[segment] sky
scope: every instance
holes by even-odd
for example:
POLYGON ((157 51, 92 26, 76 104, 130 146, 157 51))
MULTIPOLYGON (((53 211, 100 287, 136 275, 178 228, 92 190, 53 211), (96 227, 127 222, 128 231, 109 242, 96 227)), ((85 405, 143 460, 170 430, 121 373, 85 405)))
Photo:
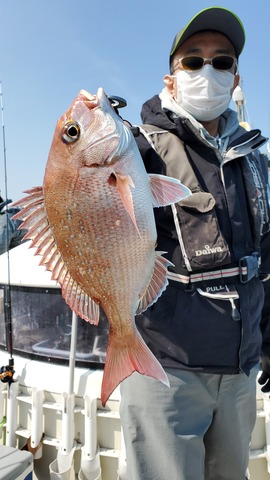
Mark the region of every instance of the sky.
POLYGON ((174 36, 197 13, 204 8, 217 5, 233 10, 243 22, 246 33, 246 45, 240 60, 241 85, 245 94, 248 119, 253 128, 259 128, 266 137, 270 136, 270 41, 269 37, 270 23, 270 0, 225 0, 221 3, 214 3, 204 0, 171 0, 167 2, 159 0, 14 0, 6 1, 0 0, 0 51, 1 109, 2 113, 0 143, 0 191, 2 196, 17 200, 24 196, 23 191, 32 187, 42 185, 46 163, 56 123, 59 117, 65 112, 81 88, 95 94, 99 86, 103 87, 107 95, 116 95, 126 98, 127 106, 119 113, 133 124, 139 124, 141 107, 145 101, 162 90, 164 74, 169 73, 168 61, 169 53, 174 36))

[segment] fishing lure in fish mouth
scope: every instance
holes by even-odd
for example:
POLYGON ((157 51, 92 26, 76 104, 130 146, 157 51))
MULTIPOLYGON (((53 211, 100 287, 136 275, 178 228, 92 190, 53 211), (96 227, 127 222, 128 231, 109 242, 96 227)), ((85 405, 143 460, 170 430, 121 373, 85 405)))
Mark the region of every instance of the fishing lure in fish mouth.
POLYGON ((13 205, 23 208, 15 217, 23 220, 21 227, 29 230, 24 238, 32 240, 30 246, 36 248, 36 254, 41 256, 41 262, 52 274, 52 278, 60 284, 65 301, 78 316, 90 323, 97 325, 99 320, 99 308, 101 304, 110 325, 110 330, 102 386, 101 399, 104 406, 116 386, 135 371, 152 377, 168 385, 167 376, 160 364, 144 342, 136 327, 135 316, 156 302, 167 286, 167 268, 172 264, 159 252, 155 251, 157 236, 153 208, 178 202, 190 195, 190 191, 176 179, 147 173, 132 133, 115 112, 103 90, 99 89, 95 96, 82 89, 66 112, 57 123, 44 175, 43 186, 26 191, 27 196, 13 205))

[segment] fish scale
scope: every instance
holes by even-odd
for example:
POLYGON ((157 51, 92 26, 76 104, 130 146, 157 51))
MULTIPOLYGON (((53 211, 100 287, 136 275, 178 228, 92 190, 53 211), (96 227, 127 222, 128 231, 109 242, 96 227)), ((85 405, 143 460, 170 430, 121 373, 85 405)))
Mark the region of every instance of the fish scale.
POLYGON ((177 180, 159 175, 148 175, 131 131, 114 111, 103 90, 99 89, 96 95, 92 95, 84 90, 80 92, 62 117, 58 120, 49 154, 42 186, 25 191, 29 195, 15 204, 23 209, 14 216, 23 221, 21 228, 29 229, 26 238, 31 240, 31 245, 41 257, 41 262, 52 274, 52 278, 60 284, 63 297, 72 310, 88 323, 97 324, 99 319, 99 304, 105 311, 110 327, 101 393, 103 406, 118 384, 135 371, 152 377, 168 385, 168 379, 162 367, 144 342, 136 327, 135 316, 158 300, 168 284, 167 269, 171 264, 155 247, 157 237, 153 209, 153 205, 157 207, 172 204, 190 195, 190 191, 177 180))

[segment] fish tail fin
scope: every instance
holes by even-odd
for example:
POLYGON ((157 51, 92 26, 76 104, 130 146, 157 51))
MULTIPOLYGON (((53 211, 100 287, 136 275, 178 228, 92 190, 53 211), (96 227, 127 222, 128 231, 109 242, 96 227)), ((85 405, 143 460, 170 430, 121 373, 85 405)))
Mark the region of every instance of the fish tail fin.
POLYGON ((104 407, 108 399, 117 386, 126 378, 136 371, 143 375, 149 376, 160 381, 169 387, 169 381, 167 376, 161 365, 145 343, 138 331, 135 331, 134 335, 130 335, 121 339, 121 341, 116 336, 110 335, 107 349, 105 366, 102 384, 101 397, 102 404, 104 407))

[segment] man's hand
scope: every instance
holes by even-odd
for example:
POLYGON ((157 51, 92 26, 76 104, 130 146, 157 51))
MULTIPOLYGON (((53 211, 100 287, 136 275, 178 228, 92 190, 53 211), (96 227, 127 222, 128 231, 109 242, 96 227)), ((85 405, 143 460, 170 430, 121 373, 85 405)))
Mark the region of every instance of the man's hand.
POLYGON ((262 373, 258 380, 259 385, 263 385, 261 389, 261 390, 263 393, 270 392, 270 357, 262 357, 261 361, 262 369, 262 373))

